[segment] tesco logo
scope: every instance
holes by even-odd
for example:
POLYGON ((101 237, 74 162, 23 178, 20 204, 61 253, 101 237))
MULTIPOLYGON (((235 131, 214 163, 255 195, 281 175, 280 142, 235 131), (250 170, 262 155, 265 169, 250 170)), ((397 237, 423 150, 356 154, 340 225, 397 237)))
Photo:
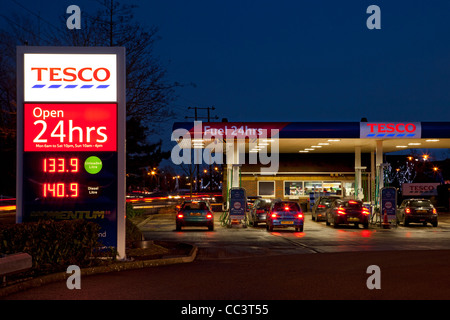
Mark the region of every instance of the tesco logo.
POLYGON ((376 132, 381 133, 394 133, 392 132, 403 133, 407 132, 410 133, 414 133, 416 130, 416 125, 412 123, 369 123, 366 125, 370 127, 370 132, 372 133, 376 132))
POLYGON ((422 129, 421 128, 421 122, 397 122, 399 123, 392 122, 370 123, 364 122, 360 122, 360 138, 420 138, 422 129))
POLYGON ((117 101, 117 79, 118 75, 116 54, 52 54, 38 53, 36 54, 25 54, 23 67, 24 73, 24 99, 28 102, 111 102, 117 101))
POLYGON ((30 71, 34 72, 36 81, 44 81, 57 82, 61 81, 70 82, 78 80, 85 82, 89 82, 93 81, 104 82, 110 79, 111 73, 109 69, 104 67, 97 68, 95 69, 87 67, 78 69, 74 67, 61 68, 43 67, 32 67, 30 71))

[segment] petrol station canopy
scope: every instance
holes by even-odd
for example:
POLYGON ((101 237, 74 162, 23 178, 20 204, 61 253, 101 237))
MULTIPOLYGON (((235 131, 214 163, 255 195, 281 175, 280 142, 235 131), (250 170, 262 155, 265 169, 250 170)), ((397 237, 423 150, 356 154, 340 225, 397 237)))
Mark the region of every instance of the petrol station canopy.
MULTIPOLYGON (((355 147, 360 147, 360 152, 364 153, 376 151, 377 141, 382 141, 382 152, 387 153, 407 149, 438 149, 450 147, 450 122, 197 122, 201 125, 194 126, 194 122, 178 122, 173 125, 173 130, 180 129, 187 130, 191 136, 191 146, 200 141, 205 147, 212 138, 224 140, 231 137, 242 138, 249 137, 258 139, 258 143, 264 142, 269 151, 272 139, 277 139, 280 153, 355 153, 355 147), (258 130, 264 130, 268 134, 263 137, 258 130), (277 134, 271 135, 273 129, 279 130, 277 134)), ((247 144, 246 152, 250 151, 247 144)))

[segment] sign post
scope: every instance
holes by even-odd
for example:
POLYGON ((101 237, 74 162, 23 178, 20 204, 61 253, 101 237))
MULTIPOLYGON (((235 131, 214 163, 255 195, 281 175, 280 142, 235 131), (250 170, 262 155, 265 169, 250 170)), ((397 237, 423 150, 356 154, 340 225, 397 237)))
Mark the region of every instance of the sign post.
POLYGON ((17 208, 16 221, 20 223, 49 219, 60 220, 83 219, 98 223, 100 227, 99 240, 105 247, 113 247, 117 249, 119 259, 125 259, 125 76, 125 48, 108 47, 17 47, 17 208))

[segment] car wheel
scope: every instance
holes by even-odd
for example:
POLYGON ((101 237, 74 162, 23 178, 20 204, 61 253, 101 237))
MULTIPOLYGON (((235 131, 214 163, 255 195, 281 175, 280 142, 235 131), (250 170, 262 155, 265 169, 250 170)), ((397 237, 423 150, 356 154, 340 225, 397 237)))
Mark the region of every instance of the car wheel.
POLYGON ((326 217, 326 226, 330 226, 330 223, 328 217, 326 217))
POLYGON ((181 225, 177 224, 176 227, 176 231, 181 231, 181 225))
POLYGON ((437 222, 432 222, 432 226, 435 227, 439 226, 438 225, 438 222, 436 221, 437 222))
POLYGON ((268 231, 271 232, 273 231, 273 225, 269 225, 268 227, 268 231))
POLYGON ((364 223, 363 226, 364 229, 368 229, 369 225, 368 223, 364 223))
POLYGON ((209 227, 208 225, 208 229, 209 231, 213 231, 214 229, 214 225, 210 225, 209 227))
POLYGON ((258 227, 258 223, 259 222, 255 221, 254 220, 253 225, 255 228, 258 227))
POLYGON ((337 225, 336 221, 333 222, 333 227, 336 228, 338 227, 338 223, 337 225))
POLYGON ((405 227, 409 225, 409 223, 406 218, 407 217, 404 217, 403 224, 405 227))

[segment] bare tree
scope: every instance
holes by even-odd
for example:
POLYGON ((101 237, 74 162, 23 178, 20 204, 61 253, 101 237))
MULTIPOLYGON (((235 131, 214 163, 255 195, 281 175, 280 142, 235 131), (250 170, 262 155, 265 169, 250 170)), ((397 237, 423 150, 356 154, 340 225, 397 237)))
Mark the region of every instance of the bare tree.
MULTIPOLYGON (((154 44, 159 39, 157 27, 145 27, 134 19, 133 12, 137 6, 121 4, 117 1, 111 0, 98 0, 96 12, 90 13, 88 8, 82 12, 82 28, 70 30, 66 27, 67 13, 62 14, 60 24, 54 24, 37 16, 32 12, 26 15, 14 15, 10 16, 0 13, 0 17, 7 21, 8 30, 0 30, 0 99, 0 154, 4 155, 5 150, 11 150, 12 157, 1 159, 15 165, 16 94, 16 74, 15 53, 16 45, 77 46, 121 46, 126 48, 126 99, 127 121, 144 130, 146 134, 138 135, 141 140, 133 143, 127 136, 127 154, 132 165, 134 155, 136 162, 146 157, 153 163, 161 158, 161 148, 156 148, 162 144, 158 142, 153 146, 146 138, 157 131, 158 126, 168 120, 174 115, 169 105, 176 99, 175 90, 180 84, 176 82, 172 83, 167 81, 166 69, 155 55, 154 44), (135 150, 130 146, 136 146, 135 150)), ((128 168, 131 173, 135 169, 128 168)))
POLYGON ((62 45, 85 46, 120 46, 126 48, 127 102, 127 117, 139 119, 147 123, 160 123, 172 117, 174 113, 169 109, 170 104, 175 98, 175 88, 181 85, 177 82, 171 83, 166 82, 166 70, 156 56, 154 52, 154 44, 158 39, 158 28, 154 26, 146 28, 134 20, 133 11, 137 6, 120 4, 118 1, 104 0, 100 1, 100 9, 93 14, 83 11, 83 25, 81 30, 70 30, 62 27, 60 32, 53 38, 52 43, 62 45))

